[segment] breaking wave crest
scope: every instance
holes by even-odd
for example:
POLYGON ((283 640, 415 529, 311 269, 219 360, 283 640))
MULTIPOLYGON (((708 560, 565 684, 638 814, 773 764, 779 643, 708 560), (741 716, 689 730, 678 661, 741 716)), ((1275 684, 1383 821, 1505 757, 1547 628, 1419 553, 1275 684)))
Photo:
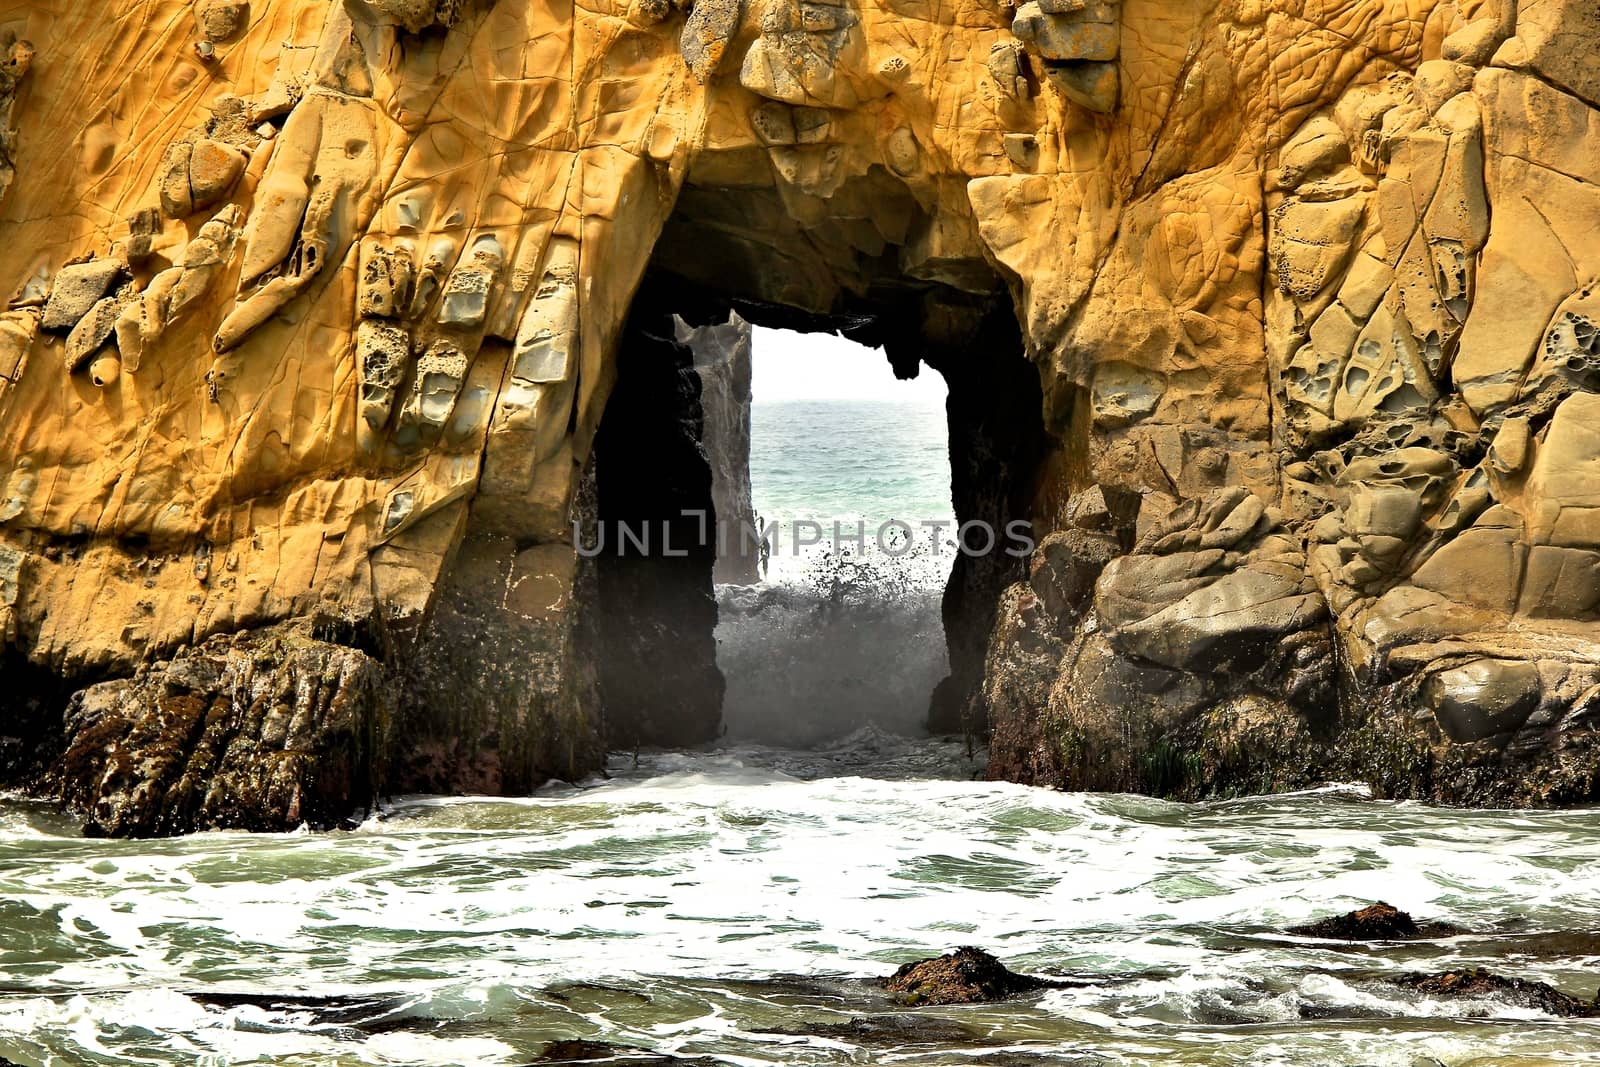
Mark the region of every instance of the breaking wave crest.
POLYGON ((770 581, 756 586, 726 586, 719 588, 718 662, 728 681, 723 713, 729 742, 756 742, 795 748, 818 746, 868 726, 909 737, 923 734, 930 694, 948 670, 940 611, 943 578, 950 562, 923 548, 899 556, 823 551, 776 569, 770 581))

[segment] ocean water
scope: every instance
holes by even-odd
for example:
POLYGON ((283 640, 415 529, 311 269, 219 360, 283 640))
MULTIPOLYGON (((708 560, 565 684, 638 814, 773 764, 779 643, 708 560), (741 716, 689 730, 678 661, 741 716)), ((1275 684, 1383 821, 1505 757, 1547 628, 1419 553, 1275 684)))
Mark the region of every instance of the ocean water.
MULTIPOLYGON (((981 780, 984 751, 919 731, 928 693, 944 669, 936 600, 948 558, 810 550, 776 560, 766 584, 722 591, 719 660, 728 676, 728 736, 704 750, 615 755, 603 775, 518 798, 393 797, 350 833, 204 834, 173 841, 88 841, 49 804, 0 801, 0 1057, 27 1066, 516 1067, 564 1049, 590 1063, 767 1065, 892 1064, 964 1067, 1203 1065, 1310 1067, 1512 1067, 1600 1063, 1600 1021, 1561 1020, 1491 1001, 1445 1002, 1406 991, 1387 980, 1405 972, 1480 965, 1589 997, 1600 983, 1600 812, 1461 811, 1375 801, 1352 787, 1186 806, 1127 795, 1065 794, 981 780), (1077 983, 997 1005, 910 1009, 891 1003, 876 982, 900 964, 970 943, 1021 970, 1077 983), (1469 931, 1437 942, 1352 946, 1288 935, 1282 929, 1378 899, 1469 931)), ((777 403, 755 409, 757 507, 785 518, 935 518, 949 504, 939 412, 777 403)))
POLYGON ((884 520, 949 520, 953 514, 945 414, 942 402, 929 397, 910 400, 794 400, 754 403, 751 415, 751 471, 756 510, 768 518, 831 520, 865 519, 871 532, 884 520))
POLYGON ((212 833, 166 842, 87 841, 43 805, 11 802, 0 819, 0 1055, 26 1065, 513 1065, 534 1063, 553 1042, 579 1040, 720 1064, 1095 1065, 1528 1065, 1600 1063, 1600 1021, 1563 1021, 1494 1003, 1433 1001, 1384 982, 1402 971, 1480 964, 1591 996, 1600 977, 1600 814, 1449 811, 1373 801, 1348 788, 1217 804, 1177 805, 1138 797, 1057 793, 971 779, 977 765, 961 743, 898 739, 870 728, 819 750, 796 752, 753 746, 615 757, 608 776, 518 799, 400 797, 353 832, 270 836, 212 833), (990 949, 1016 969, 1084 983, 1001 1004, 912 1010, 892 1005, 872 982, 904 962, 969 943, 990 949), (1281 928, 1378 898, 1473 931, 1435 943, 1350 947, 1282 934, 1281 928))

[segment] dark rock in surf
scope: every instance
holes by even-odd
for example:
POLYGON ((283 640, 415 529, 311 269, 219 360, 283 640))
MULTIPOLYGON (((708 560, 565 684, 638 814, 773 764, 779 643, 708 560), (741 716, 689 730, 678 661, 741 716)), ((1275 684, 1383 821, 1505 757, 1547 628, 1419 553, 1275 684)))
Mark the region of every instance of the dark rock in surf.
POLYGON ((1483 968, 1467 968, 1431 974, 1411 973, 1393 981, 1400 986, 1431 996, 1451 998, 1479 998, 1492 999, 1515 1007, 1528 1008, 1561 1017, 1583 1018, 1600 1017, 1600 997, 1593 1001, 1587 1001, 1564 993, 1545 983, 1496 975, 1483 968))
POLYGON ((542 1050, 536 1064, 604 1063, 610 1067, 724 1067, 724 1061, 701 1057, 686 1059, 581 1039, 554 1041, 542 1050))
POLYGON ((1444 922, 1418 922, 1409 914, 1385 902, 1380 901, 1346 914, 1288 928, 1288 932, 1296 935, 1347 941, 1369 941, 1414 940, 1454 936, 1463 932, 1460 928, 1444 922))
POLYGON ((951 1020, 916 1014, 856 1016, 843 1023, 817 1025, 803 1030, 781 1031, 790 1034, 842 1040, 861 1045, 888 1047, 901 1047, 908 1043, 958 1045, 969 1045, 982 1041, 976 1031, 951 1020))
POLYGON ((899 1002, 909 1006, 934 1006, 992 1002, 1047 988, 1060 987, 1061 983, 1011 972, 993 956, 977 948, 965 946, 948 955, 907 963, 885 980, 884 986, 899 1002))
POLYGON ((336 825, 355 808, 370 804, 379 791, 387 759, 391 701, 382 664, 361 650, 317 639, 301 627, 285 626, 216 637, 178 651, 171 659, 144 665, 134 676, 95 684, 76 694, 65 713, 63 753, 46 774, 45 784, 83 823, 87 837, 158 837, 211 829, 287 832, 303 824, 320 829, 336 825))

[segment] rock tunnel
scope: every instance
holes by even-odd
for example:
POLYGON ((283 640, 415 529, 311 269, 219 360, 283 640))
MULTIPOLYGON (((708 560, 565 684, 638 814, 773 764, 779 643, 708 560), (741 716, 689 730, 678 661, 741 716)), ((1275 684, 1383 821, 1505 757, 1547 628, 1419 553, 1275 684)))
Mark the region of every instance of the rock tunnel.
POLYGON ((774 190, 695 190, 692 185, 659 241, 631 309, 617 355, 618 378, 596 436, 597 520, 614 534, 618 524, 671 530, 672 544, 689 548, 684 557, 603 551, 595 557, 601 647, 600 692, 611 744, 682 745, 715 737, 721 688, 711 633, 717 618, 712 589, 716 520, 705 451, 699 440, 702 412, 692 354, 673 332, 674 317, 696 326, 725 322, 733 311, 749 323, 806 332, 831 331, 883 351, 900 377, 937 373, 946 379, 952 499, 958 523, 976 522, 949 575, 942 610, 951 674, 931 697, 927 722, 936 732, 984 732, 987 723, 976 699, 986 644, 1001 590, 1025 575, 1026 558, 984 543, 980 530, 1032 522, 1046 448, 1037 370, 1026 358, 1011 301, 998 276, 975 263, 955 284, 913 277, 902 266, 901 249, 876 239, 864 250, 847 244, 849 220, 811 230, 799 249, 785 249, 766 230, 733 231, 723 221, 729 200, 776 195, 774 190), (815 248, 848 248, 850 273, 839 277, 815 248), (696 218, 693 205, 701 197, 724 206, 716 219, 696 218), (708 525, 684 512, 713 515, 708 525))
MULTIPOLYGON (((717 185, 720 162, 713 152, 688 177, 645 260, 604 362, 609 384, 572 502, 570 527, 479 499, 407 666, 402 730, 421 741, 402 757, 396 778, 408 788, 513 790, 595 760, 604 747, 699 744, 718 734, 723 681, 715 661, 715 515, 702 433, 704 415, 690 348, 678 338, 676 322, 699 326, 725 322, 734 311, 749 323, 805 332, 833 332, 882 351, 899 377, 936 373, 946 380, 952 500, 956 519, 998 531, 1054 507, 1061 480, 1046 478, 1051 455, 1038 368, 1027 356, 1011 291, 979 249, 971 220, 935 220, 900 179, 881 166, 840 184, 800 225, 782 183, 717 185), (618 526, 664 532, 674 551, 615 552, 618 526), (572 554, 591 528, 612 530, 612 551, 572 554)), ((958 551, 941 605, 951 674, 930 694, 927 724, 935 732, 986 732, 981 686, 985 650, 1002 590, 1026 575, 1026 559, 980 545, 974 530, 972 551, 958 551)))
MULTIPOLYGON (((528 578, 531 595, 553 597, 560 609, 532 625, 523 612, 492 608, 473 572, 475 549, 504 560, 507 540, 470 530, 412 666, 419 680, 410 731, 438 737, 450 754, 429 750, 416 764, 417 788, 459 788, 461 780, 510 789, 504 776, 521 761, 512 783, 534 781, 561 769, 543 743, 561 733, 559 721, 504 718, 542 685, 577 683, 578 699, 603 710, 583 731, 591 747, 698 744, 717 736, 723 687, 714 642, 715 511, 702 435, 704 414, 691 349, 677 337, 675 320, 696 326, 725 322, 734 311, 748 322, 802 332, 834 332, 883 351, 898 377, 937 373, 947 381, 952 500, 956 519, 999 531, 1050 506, 1044 476, 1049 453, 1038 368, 1027 358, 1012 299, 1000 276, 978 253, 918 260, 911 239, 935 226, 898 179, 879 168, 838 190, 808 227, 788 223, 780 188, 697 186, 692 173, 649 256, 610 357, 614 376, 575 501, 573 537, 581 544, 586 523, 612 531, 612 549, 578 557, 567 572, 568 547, 558 542, 519 550, 560 560, 556 574, 528 578), (615 551, 617 527, 655 531, 655 550, 615 551), (480 690, 463 695, 459 684, 461 656, 484 659, 480 690), (541 748, 517 756, 505 750, 507 738, 539 736, 541 748), (550 626, 567 628, 559 663, 548 660, 550 626), (520 661, 538 665, 524 674, 505 667, 520 661)), ((958 551, 941 605, 951 673, 930 696, 927 724, 936 733, 987 730, 980 690, 985 649, 1002 589, 1026 575, 1026 559, 982 546, 975 531, 970 552, 958 551)))

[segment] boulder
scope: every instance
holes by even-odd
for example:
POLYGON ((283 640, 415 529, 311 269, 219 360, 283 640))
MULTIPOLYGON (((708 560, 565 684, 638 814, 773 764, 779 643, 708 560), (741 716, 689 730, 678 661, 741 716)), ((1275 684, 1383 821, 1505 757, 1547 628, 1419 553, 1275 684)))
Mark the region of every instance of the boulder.
MULTIPOLYGON (((1205 671, 1231 667, 1247 670, 1256 667, 1277 640, 1316 624, 1327 616, 1326 601, 1302 570, 1276 562, 1244 566, 1205 583, 1143 618, 1130 620, 1105 613, 1110 641, 1121 652, 1173 668, 1205 671)), ((1161 583, 1159 568, 1141 566, 1142 557, 1125 557, 1109 567, 1101 583, 1107 595, 1097 603, 1111 605, 1115 596, 1125 602, 1138 598, 1148 600, 1173 585, 1161 583)))
POLYGON ((1600 1003, 1566 994, 1545 983, 1525 979, 1504 977, 1479 967, 1431 973, 1411 973, 1394 980, 1395 984, 1428 996, 1447 999, 1486 999, 1559 1017, 1572 1018, 1587 1018, 1600 1016, 1600 1003))
POLYGON ((1029 584, 1046 610, 1061 623, 1069 625, 1079 618, 1092 597, 1096 582, 1106 565, 1120 554, 1120 545, 1111 536, 1075 529, 1069 529, 1048 535, 1038 546, 1030 562, 1029 584))
POLYGON ((1532 662, 1486 658, 1429 675, 1423 687, 1423 700, 1432 711, 1446 735, 1456 742, 1472 742, 1514 731, 1524 723, 1541 699, 1541 680, 1537 665, 1532 662))
POLYGON ((566 1039, 551 1042, 542 1049, 535 1063, 539 1065, 574 1064, 602 1064, 606 1067, 720 1067, 728 1062, 708 1057, 683 1058, 583 1039, 566 1039))
POLYGON ((1054 981, 1016 974, 1009 970, 995 957, 977 948, 967 946, 945 955, 905 964, 884 981, 884 987, 900 1002, 909 1006, 936 1006, 993 1002, 1060 985, 1054 981))
POLYGON ((1449 923, 1435 922, 1418 923, 1411 915, 1385 902, 1380 901, 1346 914, 1288 928, 1289 933, 1303 936, 1346 941, 1371 941, 1412 940, 1454 936, 1462 931, 1449 923))
POLYGON ((389 703, 382 667, 362 652, 281 629, 216 637, 145 668, 133 677, 96 684, 75 695, 65 717, 65 750, 47 777, 69 810, 81 817, 88 836, 154 837, 214 828, 285 832, 303 825, 330 828, 373 801, 381 782, 388 751, 389 703))
POLYGON ((43 330, 61 333, 70 332, 110 290, 114 282, 124 274, 126 268, 121 262, 111 259, 93 259, 88 261, 63 267, 55 277, 40 325, 43 330))

